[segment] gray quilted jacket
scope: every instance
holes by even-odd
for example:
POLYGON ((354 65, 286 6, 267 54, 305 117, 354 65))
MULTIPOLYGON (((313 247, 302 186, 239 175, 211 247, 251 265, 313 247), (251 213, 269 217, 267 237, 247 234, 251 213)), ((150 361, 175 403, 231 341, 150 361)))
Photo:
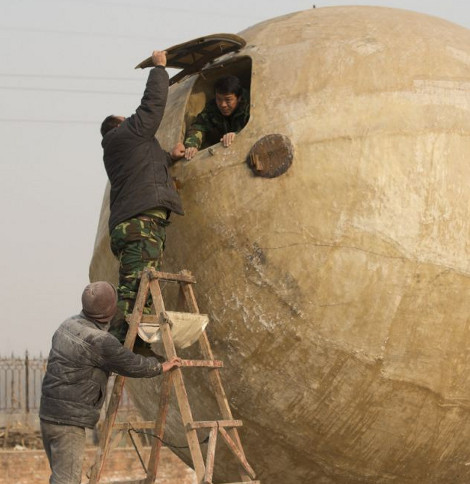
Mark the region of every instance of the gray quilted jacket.
POLYGON ((152 377, 160 374, 163 368, 156 358, 140 356, 123 347, 115 337, 104 330, 105 326, 88 319, 81 313, 63 322, 54 334, 46 372, 43 382, 39 415, 41 419, 59 424, 93 428, 99 419, 100 411, 104 401, 107 381, 111 371, 127 377, 152 377))

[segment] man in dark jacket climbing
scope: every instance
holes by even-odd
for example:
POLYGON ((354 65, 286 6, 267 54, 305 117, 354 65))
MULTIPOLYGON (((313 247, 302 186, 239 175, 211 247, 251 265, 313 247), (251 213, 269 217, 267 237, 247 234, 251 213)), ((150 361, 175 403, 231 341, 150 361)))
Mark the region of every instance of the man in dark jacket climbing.
POLYGON ((182 365, 178 357, 162 363, 153 357, 145 357, 135 354, 120 344, 118 340, 106 331, 107 325, 116 312, 117 296, 115 288, 109 283, 101 281, 89 284, 82 293, 82 312, 64 321, 54 334, 46 372, 43 382, 39 415, 44 446, 51 468, 50 484, 80 484, 85 441, 85 428, 93 428, 99 419, 100 413, 105 397, 107 381, 110 373, 114 372, 127 377, 150 378, 182 365))
MULTIPOLYGON (((124 317, 132 311, 137 293, 139 282, 138 274, 148 265, 160 269, 166 236, 165 228, 169 223, 169 216, 171 212, 183 215, 181 202, 169 172, 170 163, 184 157, 184 148, 180 142, 169 154, 163 150, 155 136, 163 117, 168 94, 169 80, 166 70, 166 53, 162 51, 153 51, 152 60, 155 67, 151 69, 144 94, 140 105, 132 116, 125 118, 121 116, 108 116, 103 122, 101 127, 104 164, 111 186, 109 227, 112 251, 119 261, 118 313, 109 330, 123 343, 128 327, 124 317)), ((150 298, 147 305, 150 308, 150 298)))

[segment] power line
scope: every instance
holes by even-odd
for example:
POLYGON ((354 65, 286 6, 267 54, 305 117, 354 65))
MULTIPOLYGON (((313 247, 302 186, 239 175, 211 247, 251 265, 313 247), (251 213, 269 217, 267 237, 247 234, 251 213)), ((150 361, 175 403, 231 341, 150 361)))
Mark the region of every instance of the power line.
POLYGON ((9 77, 34 78, 63 79, 67 79, 92 80, 115 81, 125 81, 142 82, 142 78, 118 77, 94 76, 72 75, 50 74, 44 74, 22 73, 17 74, 7 73, 0 73, 0 77, 9 77))
MULTIPOLYGON (((117 39, 119 38, 136 40, 149 41, 149 40, 154 41, 156 40, 156 36, 136 36, 113 33, 88 32, 84 31, 60 30, 50 29, 46 29, 19 27, 14 27, 10 26, 0 25, 0 30, 8 31, 32 33, 45 33, 63 35, 74 35, 92 37, 99 37, 117 39)), ((159 38, 159 42, 160 40, 165 39, 171 42, 177 41, 176 38, 170 40, 169 38, 159 38)))
MULTIPOLYGON (((75 35, 91 37, 99 37, 116 39, 120 38, 125 39, 148 41, 157 41, 157 35, 153 36, 141 36, 121 34, 116 32, 110 33, 95 32, 46 29, 0 25, 0 30, 20 32, 39 33, 46 33, 64 35, 75 35)), ((219 17, 226 17, 225 12, 218 12, 214 10, 204 11, 197 9, 163 7, 152 5, 139 5, 134 3, 90 0, 87 3, 97 6, 97 4, 119 6, 130 8, 158 9, 159 12, 170 12, 191 14, 193 16, 202 16, 206 19, 208 16, 219 17)), ((231 12, 230 18, 250 19, 252 21, 258 21, 259 19, 251 15, 242 15, 231 12)), ((158 42, 166 41, 171 42, 180 42, 181 38, 158 37, 158 42)), ((85 3, 85 0, 67 0, 70 2, 85 3)))
POLYGON ((94 90, 72 89, 50 88, 34 87, 27 87, 5 86, 0 86, 0 90, 7 90, 30 91, 37 91, 60 92, 72 93, 87 94, 95 94, 118 95, 127 95, 138 96, 142 93, 123 92, 111 91, 94 90))
POLYGON ((17 123, 15 122, 22 123, 28 123, 61 124, 84 124, 89 125, 91 124, 96 125, 100 124, 98 121, 80 120, 64 120, 42 119, 15 118, 0 118, 0 122, 17 123))
MULTIPOLYGON (((162 6, 154 3, 141 4, 121 1, 99 0, 66 0, 70 2, 82 4, 87 3, 94 6, 103 5, 111 5, 115 7, 122 7, 138 9, 156 10, 160 12, 188 13, 192 15, 200 15, 205 17, 209 16, 226 17, 227 15, 225 11, 216 12, 215 9, 202 11, 197 8, 189 9, 191 8, 182 8, 162 6)), ((255 18, 251 15, 236 14, 236 12, 230 11, 230 18, 241 18, 252 19, 255 18)), ((62 3, 65 0, 48 0, 53 1, 62 3)))

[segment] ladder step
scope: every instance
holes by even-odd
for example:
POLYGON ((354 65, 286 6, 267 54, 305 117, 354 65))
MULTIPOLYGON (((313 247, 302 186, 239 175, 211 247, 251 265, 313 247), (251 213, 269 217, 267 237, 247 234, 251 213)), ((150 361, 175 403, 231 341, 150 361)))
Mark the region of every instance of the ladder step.
MULTIPOLYGON (((160 316, 158 315, 153 314, 149 315, 145 314, 147 315, 142 315, 141 322, 149 325, 151 324, 153 325, 160 326, 160 316)), ((129 319, 131 318, 128 315, 129 319)))
MULTIPOLYGON (((178 319, 182 319, 193 322, 196 324, 201 320, 201 317, 205 317, 207 316, 198 313, 180 312, 168 311, 167 314, 170 318, 170 321, 173 322, 172 318, 176 320, 176 323, 178 323, 178 319)), ((143 314, 140 320, 142 324, 160 326, 161 322, 161 316, 156 314, 143 314)), ((129 324, 131 321, 131 314, 125 317, 129 324)))
POLYGON ((250 481, 238 482, 224 483, 227 484, 251 484, 249 483, 254 484, 259 484, 262 482, 257 480, 255 481, 250 481))
POLYGON ((138 430, 143 429, 151 429, 155 428, 155 421, 140 421, 138 422, 120 422, 114 423, 113 428, 113 429, 120 430, 130 430, 134 429, 138 430))
POLYGON ((187 430, 193 430, 202 428, 227 427, 231 428, 235 427, 239 427, 243 426, 243 422, 240 420, 219 420, 217 421, 197 421, 187 424, 187 430))
POLYGON ((151 277, 166 281, 183 282, 192 283, 196 283, 196 279, 187 271, 182 272, 177 274, 164 272, 156 271, 152 269, 151 272, 151 277))
POLYGON ((106 484, 145 484, 146 480, 147 479, 143 479, 139 480, 135 480, 117 481, 110 481, 106 484))
POLYGON ((182 360, 182 366, 185 367, 200 367, 219 368, 223 367, 223 362, 219 360, 182 360))
POLYGON ((147 479, 143 479, 139 480, 135 480, 117 481, 110 481, 106 484, 145 484, 146 480, 147 479))

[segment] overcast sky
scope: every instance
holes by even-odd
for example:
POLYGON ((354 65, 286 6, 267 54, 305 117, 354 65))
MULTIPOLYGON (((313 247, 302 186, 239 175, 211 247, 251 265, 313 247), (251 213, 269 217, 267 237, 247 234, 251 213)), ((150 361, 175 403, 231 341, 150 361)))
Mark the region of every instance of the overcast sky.
POLYGON ((139 103, 148 71, 136 71, 132 68, 155 49, 162 49, 203 35, 222 32, 236 33, 261 21, 294 11, 338 5, 374 5, 409 9, 441 17, 470 28, 470 4, 465 0, 328 1, 278 0, 195 1, 185 0, 160 1, 152 0, 0 0, 2 14, 0 20, 0 145, 2 155, 0 177, 0 203, 3 208, 1 220, 0 265, 1 323, 0 356, 21 355, 27 350, 33 355, 49 352, 52 333, 64 319, 80 311, 80 295, 88 280, 88 270, 106 178, 102 162, 99 128, 102 119, 110 113, 129 115, 139 103))

